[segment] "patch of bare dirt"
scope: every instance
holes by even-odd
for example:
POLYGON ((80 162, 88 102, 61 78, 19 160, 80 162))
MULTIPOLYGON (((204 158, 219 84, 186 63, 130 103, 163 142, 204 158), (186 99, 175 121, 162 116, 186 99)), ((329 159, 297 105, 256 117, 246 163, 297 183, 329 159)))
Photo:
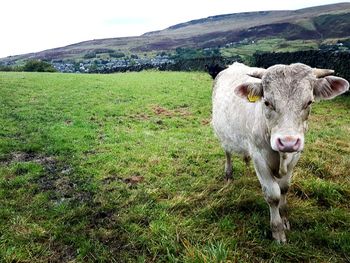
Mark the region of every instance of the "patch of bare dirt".
POLYGON ((149 120, 150 118, 151 117, 147 114, 143 113, 139 113, 137 114, 129 115, 129 118, 136 120, 149 120))
POLYGON ((61 244, 56 244, 54 241, 51 245, 50 243, 50 249, 52 253, 52 254, 48 259, 47 257, 47 262, 57 263, 66 262, 74 262, 77 256, 77 254, 76 249, 72 246, 65 245, 61 244))
POLYGON ((51 195, 50 196, 52 200, 59 202, 66 200, 87 201, 92 199, 92 194, 89 192, 82 191, 78 186, 83 183, 78 181, 73 175, 74 171, 72 167, 64 163, 58 161, 55 157, 51 156, 47 156, 31 152, 15 152, 9 155, 0 163, 4 165, 9 165, 13 163, 18 163, 33 162, 39 164, 43 167, 44 171, 42 176, 38 178, 34 178, 32 182, 38 185, 37 191, 41 192, 45 192, 50 191, 51 195))
POLYGON ((65 120, 64 122, 66 126, 70 126, 73 125, 73 121, 71 120, 65 120))
POLYGON ((185 108, 187 107, 181 107, 171 110, 165 108, 158 105, 154 105, 156 106, 152 106, 152 110, 156 115, 167 116, 165 117, 182 116, 189 116, 192 114, 185 108))
POLYGON ((137 185, 137 184, 142 182, 143 180, 144 182, 144 177, 142 176, 131 176, 131 177, 124 179, 124 182, 131 186, 137 185))
POLYGON ((102 180, 104 184, 110 184, 114 182, 115 181, 123 182, 124 183, 131 187, 133 187, 144 181, 145 178, 142 176, 136 175, 134 175, 126 178, 122 178, 118 176, 109 176, 103 179, 102 180))
POLYGON ((209 119, 203 119, 202 121, 201 119, 201 124, 205 126, 210 124, 211 120, 209 119))
POLYGON ((1 162, 3 165, 8 165, 12 163, 25 162, 32 162, 37 163, 44 166, 45 170, 49 171, 50 172, 55 172, 56 168, 56 163, 55 159, 51 156, 46 156, 40 155, 32 152, 26 153, 28 152, 15 152, 7 156, 7 158, 1 162))

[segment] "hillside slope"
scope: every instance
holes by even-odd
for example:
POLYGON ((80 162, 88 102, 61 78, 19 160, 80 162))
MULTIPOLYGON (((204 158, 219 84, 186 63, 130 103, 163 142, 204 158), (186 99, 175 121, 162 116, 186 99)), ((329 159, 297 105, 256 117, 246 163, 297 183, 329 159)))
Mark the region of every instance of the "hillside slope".
POLYGON ((163 30, 150 32, 144 34, 140 36, 92 40, 79 43, 63 47, 2 59, 0 61, 31 59, 61 60, 82 58, 90 52, 105 53, 107 54, 115 51, 124 52, 128 54, 149 52, 170 51, 180 47, 193 48, 206 48, 222 46, 227 44, 241 41, 245 39, 252 40, 273 37, 285 38, 286 40, 307 39, 342 38, 350 36, 350 3, 340 3, 336 4, 307 8, 298 10, 248 12, 213 16, 201 19, 190 21, 172 26, 163 30))

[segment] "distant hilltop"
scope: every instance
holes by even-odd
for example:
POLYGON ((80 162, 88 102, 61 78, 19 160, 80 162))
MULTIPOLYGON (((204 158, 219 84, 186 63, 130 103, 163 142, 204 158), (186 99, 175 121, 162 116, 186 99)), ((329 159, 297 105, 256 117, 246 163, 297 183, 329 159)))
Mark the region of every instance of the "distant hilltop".
POLYGON ((161 54, 169 57, 179 49, 209 50, 218 49, 221 54, 243 56, 247 54, 237 54, 237 45, 255 44, 262 40, 277 39, 286 41, 281 46, 300 40, 309 43, 311 49, 330 43, 336 44, 340 40, 350 38, 350 3, 339 3, 330 5, 318 6, 296 10, 268 11, 238 13, 219 15, 190 21, 171 26, 163 30, 148 32, 140 36, 91 40, 66 46, 38 52, 4 58, 0 59, 0 63, 5 65, 18 64, 29 59, 38 59, 56 63, 61 63, 69 61, 69 63, 83 63, 81 67, 87 61, 91 64, 99 60, 108 63, 118 63, 112 61, 128 61, 132 64, 132 59, 153 59, 161 54))

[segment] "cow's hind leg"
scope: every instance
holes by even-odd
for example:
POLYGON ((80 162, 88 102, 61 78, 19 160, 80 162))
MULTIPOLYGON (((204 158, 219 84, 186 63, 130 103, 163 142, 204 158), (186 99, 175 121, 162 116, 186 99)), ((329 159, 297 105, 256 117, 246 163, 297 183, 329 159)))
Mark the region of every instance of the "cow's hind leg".
POLYGON ((244 155, 243 158, 244 163, 245 161, 246 166, 249 166, 250 160, 251 162, 251 157, 248 155, 244 155))
POLYGON ((233 176, 233 172, 232 159, 232 154, 229 152, 225 151, 226 156, 225 171, 225 179, 228 181, 232 180, 233 176))

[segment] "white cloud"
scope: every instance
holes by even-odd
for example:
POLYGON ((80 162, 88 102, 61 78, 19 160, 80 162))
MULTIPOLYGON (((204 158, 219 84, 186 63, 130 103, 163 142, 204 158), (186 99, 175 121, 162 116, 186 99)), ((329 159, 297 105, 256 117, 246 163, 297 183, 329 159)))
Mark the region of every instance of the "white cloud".
POLYGON ((247 0, 243 1, 223 0, 179 0, 175 1, 157 0, 150 0, 146 1, 138 0, 117 1, 107 0, 92 1, 88 0, 45 0, 2 0, 0 4, 0 20, 1 30, 0 57, 38 51, 92 39, 139 35, 146 32, 162 29, 175 24, 212 15, 249 11, 295 9, 304 7, 338 2, 339 1, 315 0, 307 1, 302 0, 284 1, 259 1, 247 0))

